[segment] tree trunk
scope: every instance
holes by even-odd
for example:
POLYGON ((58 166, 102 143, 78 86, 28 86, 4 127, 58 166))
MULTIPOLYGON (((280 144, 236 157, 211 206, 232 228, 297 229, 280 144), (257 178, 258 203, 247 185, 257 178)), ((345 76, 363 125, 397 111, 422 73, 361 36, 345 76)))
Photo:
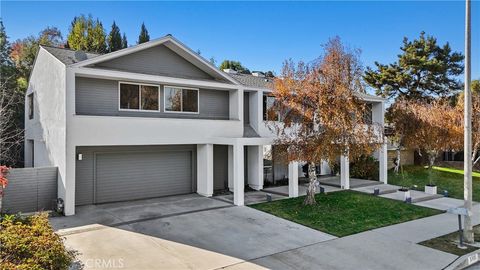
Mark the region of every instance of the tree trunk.
POLYGON ((309 184, 306 197, 304 201, 304 205, 315 205, 316 203, 315 196, 316 186, 315 184, 317 180, 315 163, 311 162, 310 162, 308 166, 309 184))
POLYGON ((401 152, 400 145, 396 150, 396 162, 394 170, 394 171, 397 175, 399 172, 401 161, 401 152))
POLYGON ((429 170, 429 183, 431 186, 433 182, 432 181, 433 166, 435 162, 435 160, 437 156, 438 155, 430 153, 428 154, 429 162, 428 168, 429 170))

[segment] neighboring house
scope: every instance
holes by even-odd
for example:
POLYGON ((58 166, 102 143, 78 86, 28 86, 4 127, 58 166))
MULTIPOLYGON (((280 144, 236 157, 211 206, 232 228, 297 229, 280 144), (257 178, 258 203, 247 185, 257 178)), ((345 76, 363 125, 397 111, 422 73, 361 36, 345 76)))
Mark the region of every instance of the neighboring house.
MULTIPOLYGON (((243 205, 245 184, 256 190, 263 189, 264 173, 264 147, 271 144, 274 136, 265 124, 264 112, 273 103, 268 95, 270 79, 261 76, 235 74, 221 71, 173 37, 169 35, 162 38, 104 55, 98 55, 44 46, 40 47, 32 73, 26 95, 25 148, 26 166, 58 166, 58 196, 65 201, 65 215, 74 215, 76 206, 156 197, 196 192, 204 196, 213 196, 214 190, 229 189, 234 192, 234 205, 243 205)), ((275 174, 279 177, 289 176, 292 197, 298 195, 298 164, 292 163, 275 174)), ((373 109, 372 120, 383 124, 384 99, 365 95, 365 101, 371 103, 373 109)), ((378 156, 381 161, 381 179, 386 182, 386 145, 378 156)))

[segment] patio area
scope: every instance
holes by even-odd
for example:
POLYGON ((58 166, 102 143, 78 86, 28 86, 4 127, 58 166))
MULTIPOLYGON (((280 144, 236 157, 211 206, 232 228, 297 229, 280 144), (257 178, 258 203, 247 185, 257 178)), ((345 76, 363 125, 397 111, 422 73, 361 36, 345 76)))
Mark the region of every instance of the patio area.
MULTIPOLYGON (((373 180, 369 180, 354 178, 350 178, 350 189, 382 184, 381 182, 373 180)), ((319 177, 318 180, 321 185, 324 185, 341 188, 341 181, 340 176, 327 176, 325 177, 319 177)))

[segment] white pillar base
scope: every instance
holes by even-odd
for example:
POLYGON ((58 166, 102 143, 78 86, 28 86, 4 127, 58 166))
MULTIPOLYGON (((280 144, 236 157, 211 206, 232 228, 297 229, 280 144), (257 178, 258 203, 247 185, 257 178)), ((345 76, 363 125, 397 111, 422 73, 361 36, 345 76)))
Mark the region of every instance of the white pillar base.
POLYGON ((340 158, 340 172, 341 188, 344 189, 350 189, 350 184, 349 165, 349 157, 345 155, 342 155, 340 158))
POLYGON ((197 193, 203 196, 207 197, 211 197, 213 194, 213 144, 201 144, 197 146, 197 193))
POLYGON ((289 197, 298 197, 298 170, 299 172, 298 166, 298 162, 294 161, 292 162, 290 162, 288 166, 288 178, 289 184, 288 182, 289 197))

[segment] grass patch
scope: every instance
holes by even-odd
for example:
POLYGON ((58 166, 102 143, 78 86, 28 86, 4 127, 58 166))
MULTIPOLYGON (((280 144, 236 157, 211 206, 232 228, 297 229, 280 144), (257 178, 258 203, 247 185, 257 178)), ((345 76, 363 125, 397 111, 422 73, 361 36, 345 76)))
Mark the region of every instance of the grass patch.
MULTIPOLYGON (((454 198, 463 199, 464 184, 463 175, 463 171, 448 168, 436 167, 441 169, 432 170, 431 176, 428 169, 422 166, 404 166, 403 168, 404 174, 395 174, 392 169, 389 171, 388 178, 388 183, 390 184, 411 187, 416 184, 419 190, 423 190, 424 186, 429 183, 429 177, 431 177, 433 183, 437 185, 437 189, 439 193, 443 193, 443 189, 449 191, 449 196, 454 198), (460 174, 456 171, 462 172, 460 174)), ((480 176, 473 177, 473 200, 480 201, 480 176)))
POLYGON ((371 195, 353 191, 342 191, 325 194, 316 194, 317 205, 311 206, 303 206, 304 196, 296 198, 285 199, 276 201, 250 205, 251 207, 303 225, 324 232, 340 237, 394 224, 442 213, 442 211, 432 209, 409 204, 402 202, 371 195))
MULTIPOLYGON (((464 173, 464 170, 456 169, 455 168, 441 167, 433 166, 433 169, 439 171, 448 172, 462 175, 463 177, 464 173)), ((473 171, 472 174, 473 177, 480 177, 480 172, 477 172, 473 171)))
MULTIPOLYGON (((435 238, 421 242, 418 244, 425 246, 446 252, 459 256, 462 256, 466 254, 470 253, 478 249, 478 247, 470 246, 466 245, 468 249, 461 249, 457 247, 459 239, 458 232, 452 233, 435 238)), ((476 242, 480 242, 480 226, 475 226, 474 229, 475 233, 474 237, 476 242)))

